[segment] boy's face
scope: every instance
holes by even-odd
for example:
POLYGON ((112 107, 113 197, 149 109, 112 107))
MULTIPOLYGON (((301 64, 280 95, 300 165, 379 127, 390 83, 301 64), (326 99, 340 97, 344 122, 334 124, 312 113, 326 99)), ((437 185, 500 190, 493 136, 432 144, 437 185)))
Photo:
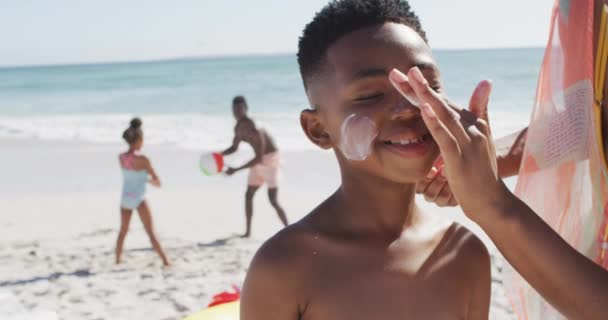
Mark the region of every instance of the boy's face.
POLYGON ((316 111, 303 113, 302 124, 309 137, 318 144, 335 150, 341 167, 352 172, 363 172, 401 183, 414 183, 422 179, 430 170, 439 152, 420 115, 420 110, 398 93, 389 82, 388 74, 394 67, 405 72, 417 65, 433 89, 442 92, 439 72, 428 45, 413 29, 401 24, 385 23, 356 31, 341 38, 328 49, 324 65, 312 80, 308 81, 307 94, 312 105, 316 107, 316 111))

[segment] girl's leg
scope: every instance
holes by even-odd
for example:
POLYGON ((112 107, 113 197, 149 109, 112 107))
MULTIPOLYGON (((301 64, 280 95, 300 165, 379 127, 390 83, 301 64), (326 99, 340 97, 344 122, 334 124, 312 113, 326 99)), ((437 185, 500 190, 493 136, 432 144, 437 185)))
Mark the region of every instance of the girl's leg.
POLYGON ((128 231, 131 218, 132 214, 132 210, 126 209, 121 208, 121 225, 117 240, 115 252, 115 261, 118 265, 121 261, 121 257, 125 238, 128 231))
POLYGON ((154 231, 153 222, 150 210, 145 200, 138 206, 138 213, 146 232, 148 235, 154 249, 161 258, 165 266, 169 266, 170 264, 156 236, 154 231))

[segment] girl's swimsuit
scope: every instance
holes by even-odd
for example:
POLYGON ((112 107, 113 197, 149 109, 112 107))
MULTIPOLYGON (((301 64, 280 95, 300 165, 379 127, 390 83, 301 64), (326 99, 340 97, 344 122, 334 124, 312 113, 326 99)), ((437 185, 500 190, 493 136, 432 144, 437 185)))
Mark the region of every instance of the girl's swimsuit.
POLYGON ((123 184, 122 189, 121 208, 133 210, 138 208, 143 201, 146 190, 146 186, 148 181, 148 174, 147 170, 134 170, 133 166, 133 162, 135 159, 135 154, 130 152, 120 155, 120 161, 122 165, 123 184))

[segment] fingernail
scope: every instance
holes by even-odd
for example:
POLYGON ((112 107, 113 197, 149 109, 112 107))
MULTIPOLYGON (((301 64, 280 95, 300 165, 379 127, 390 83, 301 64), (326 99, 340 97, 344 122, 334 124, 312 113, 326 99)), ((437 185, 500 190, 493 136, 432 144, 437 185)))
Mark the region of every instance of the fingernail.
POLYGON ((484 97, 488 96, 492 88, 492 81, 488 80, 484 80, 479 83, 476 91, 474 94, 479 97, 484 97))
POLYGON ((434 166, 427 175, 426 177, 427 179, 431 179, 435 177, 437 173, 437 170, 434 166))
POLYGON ((414 68, 410 69, 409 75, 416 81, 420 83, 425 85, 427 84, 427 80, 426 79, 423 75, 418 67, 412 67, 414 68))
POLYGON ((489 100, 489 97, 491 94, 493 87, 493 81, 491 80, 486 80, 487 84, 487 97, 489 100))
POLYGON ((391 80, 397 83, 404 83, 409 81, 409 78, 404 74, 400 71, 396 69, 393 69, 390 74, 389 76, 390 80, 391 80))
POLYGON ((430 106, 428 103, 426 103, 422 105, 422 109, 425 115, 430 118, 433 119, 437 118, 436 117, 436 115, 434 111, 430 106))

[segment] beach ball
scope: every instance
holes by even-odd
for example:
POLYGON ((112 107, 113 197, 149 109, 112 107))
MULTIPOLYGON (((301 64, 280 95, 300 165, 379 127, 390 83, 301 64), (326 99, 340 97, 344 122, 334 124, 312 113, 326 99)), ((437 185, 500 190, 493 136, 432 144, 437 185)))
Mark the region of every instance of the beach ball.
POLYGON ((199 166, 202 172, 207 176, 217 175, 223 171, 224 163, 223 155, 219 153, 212 153, 210 154, 203 154, 200 159, 199 166))

